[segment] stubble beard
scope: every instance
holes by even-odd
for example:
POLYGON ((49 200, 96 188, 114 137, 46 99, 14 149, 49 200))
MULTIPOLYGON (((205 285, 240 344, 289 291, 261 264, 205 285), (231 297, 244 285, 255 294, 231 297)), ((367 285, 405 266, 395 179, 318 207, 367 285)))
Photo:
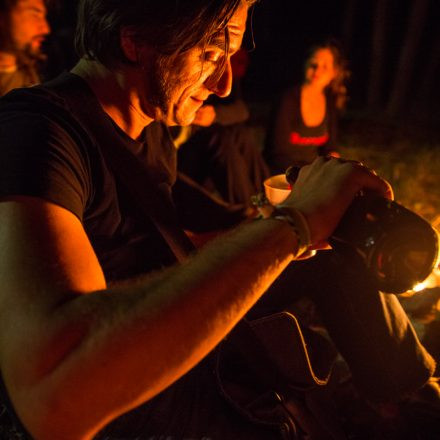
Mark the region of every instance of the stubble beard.
MULTIPOLYGON (((152 115, 155 120, 161 120, 168 123, 173 116, 170 112, 169 106, 170 108, 172 85, 171 63, 169 58, 162 55, 157 55, 151 62, 150 66, 144 69, 146 72, 146 77, 144 93, 147 105, 154 114, 152 115)), ((148 115, 148 109, 146 109, 147 113, 148 115)))
POLYGON ((195 112, 191 120, 186 119, 186 114, 184 109, 182 109, 182 103, 177 102, 182 98, 178 95, 184 87, 186 81, 182 74, 182 65, 184 58, 180 58, 179 55, 174 56, 157 55, 150 63, 149 67, 144 69, 147 76, 144 93, 149 108, 153 109, 149 114, 156 120, 164 121, 168 126, 181 125, 190 125, 195 117, 195 112))
POLYGON ((16 58, 19 65, 35 65, 36 63, 46 61, 47 57, 42 51, 40 47, 34 48, 31 43, 28 43, 23 46, 19 45, 13 41, 9 41, 7 47, 10 52, 14 54, 16 58))

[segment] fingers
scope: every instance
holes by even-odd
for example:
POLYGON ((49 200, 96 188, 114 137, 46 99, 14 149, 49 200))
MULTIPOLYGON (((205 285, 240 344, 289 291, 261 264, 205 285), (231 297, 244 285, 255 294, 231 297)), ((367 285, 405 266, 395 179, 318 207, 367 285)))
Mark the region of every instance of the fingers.
POLYGON ((390 184, 364 165, 358 161, 337 158, 319 157, 312 164, 301 167, 295 183, 292 187, 292 191, 283 203, 284 207, 297 209, 306 217, 311 233, 313 243, 318 246, 325 245, 326 241, 355 197, 365 191, 374 192, 381 196, 392 199, 393 193, 390 184))
POLYGON ((377 173, 373 170, 364 165, 362 162, 354 161, 345 161, 353 166, 354 175, 353 178, 357 183, 360 187, 359 189, 363 191, 367 190, 375 192, 384 197, 392 200, 394 196, 392 188, 389 182, 377 175, 377 173))
POLYGON ((381 177, 372 169, 368 167, 361 161, 340 158, 336 158, 332 156, 323 156, 321 161, 318 161, 318 166, 324 166, 325 162, 329 164, 326 166, 345 166, 347 169, 347 173, 351 175, 349 180, 354 184, 354 188, 356 191, 364 191, 366 190, 373 191, 384 197, 392 200, 394 197, 393 191, 391 185, 386 180, 381 177))

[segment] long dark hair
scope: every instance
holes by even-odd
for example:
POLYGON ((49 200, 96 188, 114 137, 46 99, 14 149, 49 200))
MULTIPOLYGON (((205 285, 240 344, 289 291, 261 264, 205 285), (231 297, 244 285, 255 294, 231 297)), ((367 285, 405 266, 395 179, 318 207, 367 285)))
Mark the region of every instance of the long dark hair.
MULTIPOLYGON (((128 63, 120 46, 120 33, 122 28, 129 28, 138 42, 148 44, 156 49, 158 53, 168 56, 179 54, 201 43, 208 42, 210 38, 220 30, 224 28, 239 6, 244 1, 252 5, 253 0, 132 0, 80 0, 78 11, 78 19, 75 40, 75 46, 79 56, 99 61, 108 67, 113 67, 121 63, 128 63)), ((228 39, 226 34, 224 50, 228 51, 228 39)))
POLYGON ((348 98, 348 95, 346 83, 351 75, 351 73, 348 67, 348 62, 345 56, 342 48, 339 42, 334 37, 313 45, 309 48, 306 66, 308 61, 318 50, 327 49, 332 53, 333 57, 334 66, 337 72, 335 77, 328 86, 335 98, 335 104, 338 109, 344 109, 348 98))

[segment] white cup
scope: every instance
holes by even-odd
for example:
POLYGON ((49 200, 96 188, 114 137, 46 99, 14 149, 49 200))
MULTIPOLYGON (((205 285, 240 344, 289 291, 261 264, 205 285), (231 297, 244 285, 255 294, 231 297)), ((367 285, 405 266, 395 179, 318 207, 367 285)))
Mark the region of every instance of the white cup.
POLYGON ((291 186, 287 180, 285 174, 278 174, 270 177, 264 181, 265 194, 270 204, 274 205, 282 203, 287 197, 291 191, 291 186))

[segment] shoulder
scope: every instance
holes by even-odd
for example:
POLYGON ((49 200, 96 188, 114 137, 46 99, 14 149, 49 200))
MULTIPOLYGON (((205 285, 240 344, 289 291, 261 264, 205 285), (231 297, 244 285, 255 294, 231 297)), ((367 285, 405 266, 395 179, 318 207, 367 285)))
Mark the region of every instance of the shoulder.
POLYGON ((0 123, 4 124, 13 120, 22 127, 27 127, 41 136, 51 133, 63 133, 65 138, 70 137, 71 142, 81 147, 85 143, 93 143, 93 139, 89 134, 85 125, 78 116, 71 102, 76 95, 82 96, 89 92, 83 80, 70 73, 64 73, 53 80, 33 87, 17 89, 12 91, 0 99, 0 123))
POLYGON ((93 155, 90 142, 83 134, 80 125, 69 113, 61 101, 53 100, 43 88, 33 87, 29 89, 18 89, 6 95, 0 101, 0 160, 1 164, 0 193, 4 195, 14 194, 38 196, 47 200, 54 201, 72 211, 80 218, 91 196, 92 185, 91 166, 93 155))
POLYGON ((80 124, 71 113, 62 98, 41 86, 30 87, 32 88, 15 89, 0 99, 0 124, 1 130, 0 135, 3 140, 17 147, 28 149, 55 148, 59 150, 77 150, 82 157, 90 148, 87 144, 89 140, 80 124))

